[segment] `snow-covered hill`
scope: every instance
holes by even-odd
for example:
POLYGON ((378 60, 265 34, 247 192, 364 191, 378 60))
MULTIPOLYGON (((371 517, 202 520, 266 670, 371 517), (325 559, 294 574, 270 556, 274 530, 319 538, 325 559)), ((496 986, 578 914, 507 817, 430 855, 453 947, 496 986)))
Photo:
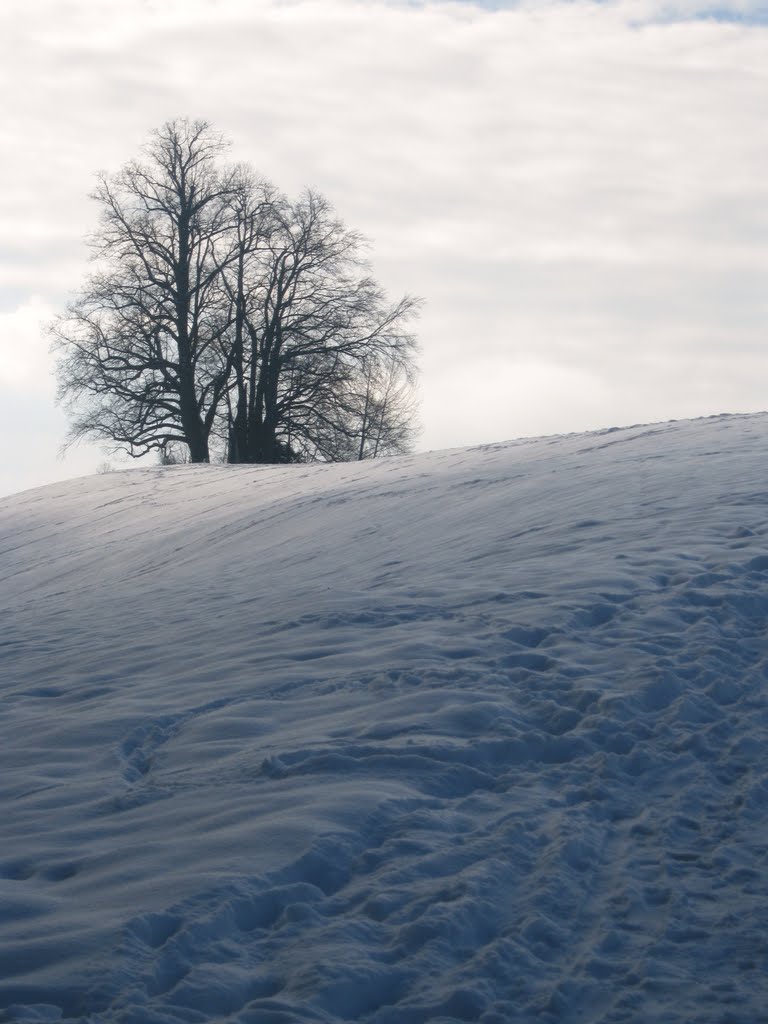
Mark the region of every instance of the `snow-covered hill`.
POLYGON ((611 1022, 754 1024, 768 1019, 768 416, 754 415, 640 427, 338 466, 153 468, 94 477, 22 493, 0 502, 0 1020, 141 1024, 218 1021, 264 1024, 358 1021, 380 1024, 611 1022))

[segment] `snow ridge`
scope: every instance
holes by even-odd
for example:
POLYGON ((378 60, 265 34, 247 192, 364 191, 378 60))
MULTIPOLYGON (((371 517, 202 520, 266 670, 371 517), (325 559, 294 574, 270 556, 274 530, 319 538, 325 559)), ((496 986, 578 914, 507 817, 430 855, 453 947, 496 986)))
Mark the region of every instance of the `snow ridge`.
POLYGON ((0 802, 0 1020, 167 1024, 221 1020, 254 1024, 620 1022, 754 1024, 768 1008, 768 775, 763 754, 768 740, 768 491, 765 481, 768 416, 760 414, 544 438, 362 464, 319 467, 183 467, 112 474, 26 492, 0 502, 0 802))

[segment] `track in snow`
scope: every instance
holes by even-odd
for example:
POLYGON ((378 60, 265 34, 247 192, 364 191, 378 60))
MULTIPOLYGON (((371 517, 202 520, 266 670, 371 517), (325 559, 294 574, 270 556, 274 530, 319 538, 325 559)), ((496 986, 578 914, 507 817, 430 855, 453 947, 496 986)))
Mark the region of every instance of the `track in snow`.
POLYGON ((257 1024, 363 1021, 373 1024, 660 1021, 753 1024, 768 1011, 767 736, 768 491, 763 486, 768 417, 754 415, 543 439, 352 466, 141 470, 26 492, 0 503, 2 606, 0 746, 4 831, 0 865, 0 1008, 5 1020, 79 1020, 90 1024, 227 1020, 257 1024))

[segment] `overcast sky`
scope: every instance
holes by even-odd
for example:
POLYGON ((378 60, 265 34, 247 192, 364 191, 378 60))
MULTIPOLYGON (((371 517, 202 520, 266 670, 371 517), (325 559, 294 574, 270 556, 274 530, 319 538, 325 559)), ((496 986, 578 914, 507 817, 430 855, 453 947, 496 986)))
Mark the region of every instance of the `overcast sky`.
POLYGON ((84 236, 96 226, 97 209, 88 196, 98 170, 115 170, 138 154, 150 130, 177 116, 208 119, 232 141, 232 153, 291 194, 312 185, 332 201, 347 224, 371 238, 374 272, 394 297, 406 291, 422 296, 422 449, 768 407, 768 6, 764 0, 640 0, 434 3, 345 0, 3 0, 0 16, 0 139, 0 494, 90 472, 109 455, 85 445, 58 459, 67 421, 54 402, 55 387, 43 324, 61 307, 89 271, 84 236))

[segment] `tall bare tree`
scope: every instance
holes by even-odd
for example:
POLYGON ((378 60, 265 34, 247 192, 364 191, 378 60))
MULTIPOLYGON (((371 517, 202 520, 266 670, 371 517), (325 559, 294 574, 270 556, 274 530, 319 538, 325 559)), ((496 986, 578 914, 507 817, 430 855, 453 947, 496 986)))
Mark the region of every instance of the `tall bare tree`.
POLYGON ((409 326, 419 304, 410 296, 392 304, 371 276, 360 236, 346 228, 325 200, 311 191, 292 203, 245 166, 218 167, 226 145, 206 122, 170 121, 152 135, 143 162, 130 162, 116 176, 101 175, 94 196, 101 209, 101 226, 91 242, 98 269, 52 329, 59 352, 59 393, 73 413, 72 440, 89 435, 138 456, 155 449, 166 455, 185 444, 192 462, 207 462, 217 445, 231 462, 265 462, 368 457, 404 450, 412 432, 412 405, 406 395, 413 382, 416 343, 409 326))
POLYGON ((229 381, 232 360, 226 342, 231 320, 230 304, 218 284, 223 269, 233 257, 231 249, 232 199, 239 187, 237 172, 220 173, 215 164, 225 145, 206 122, 175 121, 154 132, 143 162, 131 162, 114 176, 101 175, 93 196, 102 209, 100 229, 90 242, 99 268, 53 328, 61 355, 59 381, 61 398, 74 409, 73 439, 91 434, 137 456, 179 440, 187 444, 192 462, 208 462, 210 433, 229 381))
MULTIPOLYGON (((295 204, 273 195, 266 218, 260 210, 257 231, 262 243, 249 259, 244 277, 237 282, 246 342, 242 367, 237 372, 237 402, 230 428, 229 461, 270 462, 299 459, 357 457, 355 443, 368 411, 361 407, 359 389, 362 378, 371 386, 379 364, 404 370, 403 384, 412 382, 415 340, 409 328, 419 303, 408 295, 393 305, 370 274, 360 235, 346 228, 323 198, 309 191, 295 204)), ((390 454, 403 448, 407 430, 395 445, 393 432, 382 432, 378 454, 390 454)), ((369 456, 374 449, 363 444, 362 451, 369 456)), ((404 403, 399 410, 408 415, 404 403)))

